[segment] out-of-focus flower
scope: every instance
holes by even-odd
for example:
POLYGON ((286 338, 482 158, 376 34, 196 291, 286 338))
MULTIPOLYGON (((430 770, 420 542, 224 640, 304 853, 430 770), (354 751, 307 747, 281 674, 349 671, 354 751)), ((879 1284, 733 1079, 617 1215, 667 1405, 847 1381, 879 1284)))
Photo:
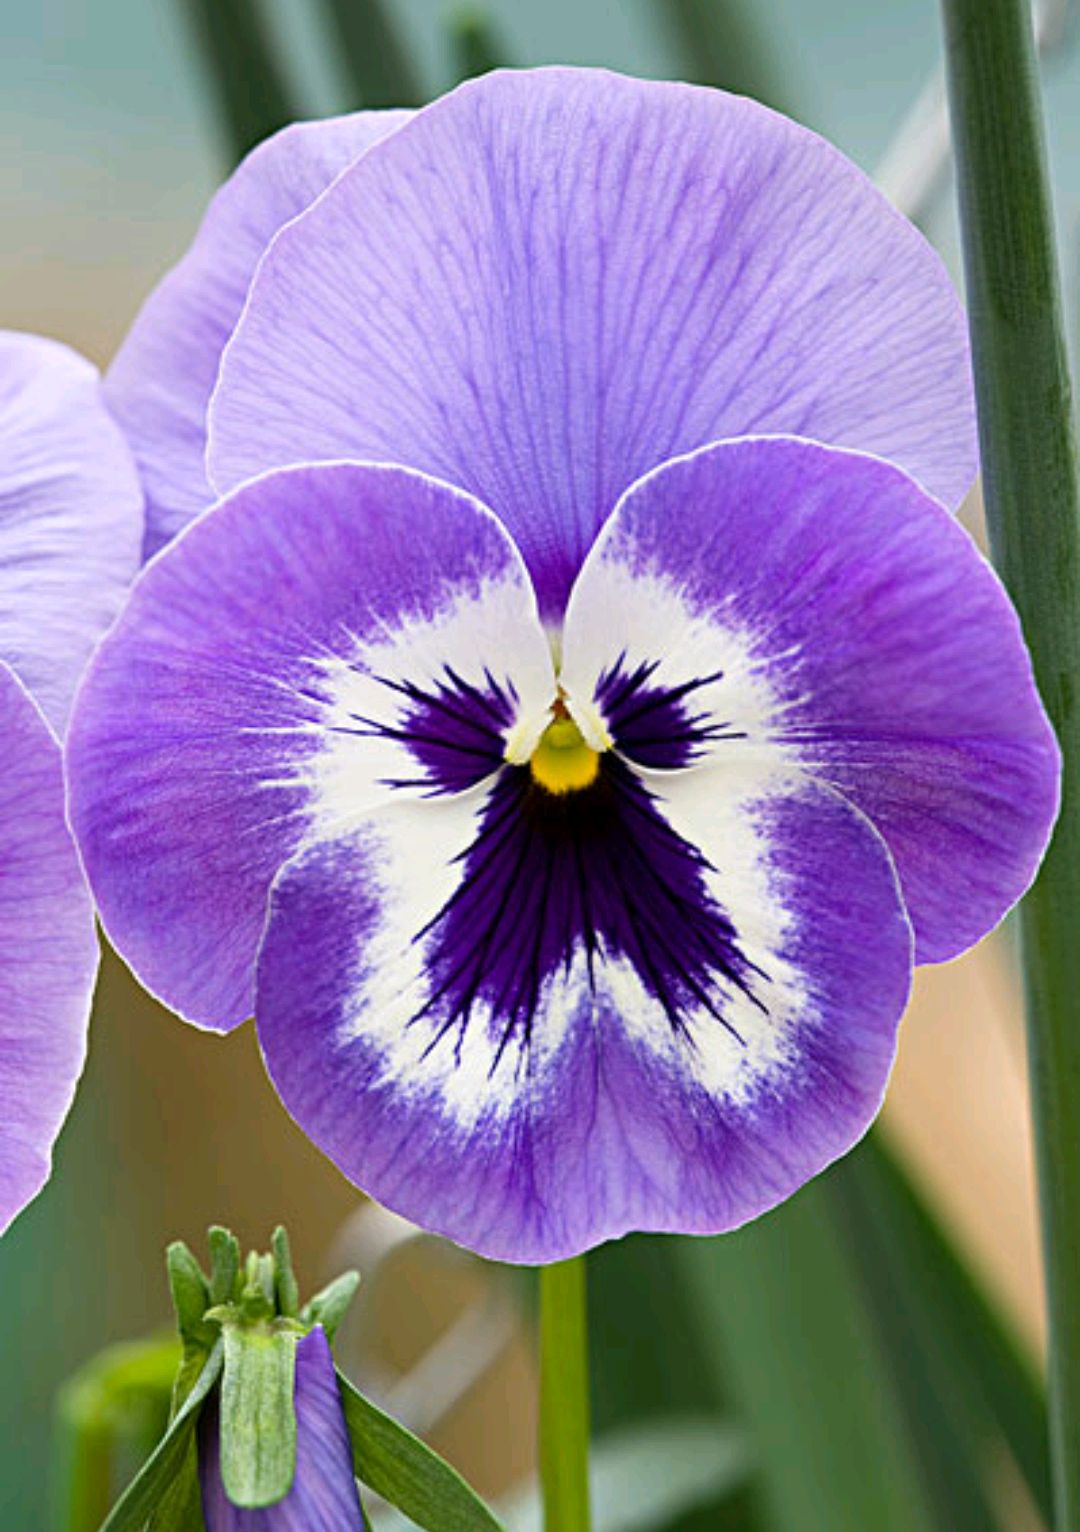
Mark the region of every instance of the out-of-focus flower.
MULTIPOLYGON (((146 984, 192 1021, 225 1031, 255 1010, 265 1057, 286 1106, 343 1170, 392 1209, 489 1255, 551 1261, 633 1228, 722 1231, 772 1206, 854 1142, 878 1110, 915 961, 952 957, 995 924, 1032 878, 1057 805, 1057 756, 1012 611, 992 573, 931 493, 955 504, 975 463, 967 360, 957 303, 932 252, 834 149, 754 104, 708 91, 560 70, 486 77, 417 115, 372 147, 270 245, 225 354, 210 423, 210 477, 228 496, 147 570, 85 685, 70 745, 74 822, 108 930, 146 984)), ((168 430, 139 449, 170 461, 168 430)), ((159 367, 172 341, 151 314, 159 367)))
POLYGON ((142 529, 141 497, 131 456, 103 404, 96 369, 63 346, 35 336, 0 331, 0 905, 0 1230, 35 1195, 49 1175, 52 1145, 68 1110, 85 1055, 86 1028, 97 960, 91 905, 66 824, 58 732, 63 730, 77 680, 94 643, 117 609, 137 566, 142 529))

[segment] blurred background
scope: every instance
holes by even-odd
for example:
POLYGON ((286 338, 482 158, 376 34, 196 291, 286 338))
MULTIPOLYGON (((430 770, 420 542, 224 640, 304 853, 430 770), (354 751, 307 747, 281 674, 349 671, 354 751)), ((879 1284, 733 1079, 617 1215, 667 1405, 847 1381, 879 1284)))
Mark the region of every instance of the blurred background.
MULTIPOLYGON (((149 1002, 114 958, 102 973, 86 1081, 60 1144, 56 1177, 0 1247, 0 1526, 13 1532, 47 1527, 50 1415, 58 1383, 109 1340, 141 1334, 169 1317, 161 1250, 175 1236, 202 1252, 206 1225, 223 1221, 246 1243, 265 1244, 275 1221, 289 1224, 303 1288, 310 1289, 353 1260, 372 1268, 389 1226, 355 1221, 361 1199, 290 1123, 264 1078, 250 1026, 225 1040, 188 1029, 149 1002)), ((176 0, 44 0, 0 9, 0 325, 56 335, 106 365, 145 295, 190 241, 207 200, 234 160, 220 91, 206 54, 205 7, 176 0)), ((920 97, 931 102, 941 44, 934 0, 767 0, 699 6, 657 0, 489 0, 484 44, 517 65, 557 61, 603 64, 634 73, 707 79, 756 93, 827 135, 870 173, 881 172, 957 272, 957 241, 949 175, 936 176, 934 111, 912 132, 910 114, 920 97)), ((883 1129, 1029 1355, 1037 1359, 1043 1339, 1037 1233, 1025 1093, 1023 1026, 1009 929, 954 965, 920 973, 883 1129)), ((527 1479, 533 1461, 534 1381, 523 1285, 428 1240, 391 1254, 364 1292, 342 1341, 346 1369, 399 1407, 488 1494, 502 1496, 527 1479), (457 1338, 401 1380, 454 1320, 457 1338)), ((635 1387, 664 1412, 727 1408, 730 1402, 679 1317, 659 1241, 634 1240, 598 1258, 593 1277, 603 1364, 596 1381, 597 1429, 617 1426, 635 1387), (640 1333, 671 1319, 657 1365, 640 1333)), ((351 109, 360 99, 338 28, 348 1, 268 0, 259 13, 283 83, 280 104, 306 117, 351 109)), ((1050 145, 1072 335, 1080 305, 1080 49, 1076 25, 1049 6, 1045 68, 1050 145)), ((393 0, 382 8, 403 55, 415 100, 439 93, 481 58, 476 28, 437 0, 393 0)), ((1003 1527, 1038 1525, 1027 1491, 987 1460, 988 1493, 1003 1527)), ((728 1511, 670 1515, 664 1526, 759 1526, 736 1494, 728 1511)), ((795 1242, 773 1248, 797 1262, 795 1242)), ((978 533, 979 506, 965 512, 978 533)))

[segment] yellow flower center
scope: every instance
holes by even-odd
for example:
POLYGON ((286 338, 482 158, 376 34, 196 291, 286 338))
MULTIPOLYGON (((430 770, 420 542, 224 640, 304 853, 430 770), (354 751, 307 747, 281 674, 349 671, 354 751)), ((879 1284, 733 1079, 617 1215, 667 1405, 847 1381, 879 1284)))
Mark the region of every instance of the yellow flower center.
POLYGON ((596 779, 599 769, 600 754, 586 743, 576 723, 558 702, 555 711, 555 717, 545 730, 530 759, 530 768, 534 780, 551 794, 563 794, 589 787, 596 779))

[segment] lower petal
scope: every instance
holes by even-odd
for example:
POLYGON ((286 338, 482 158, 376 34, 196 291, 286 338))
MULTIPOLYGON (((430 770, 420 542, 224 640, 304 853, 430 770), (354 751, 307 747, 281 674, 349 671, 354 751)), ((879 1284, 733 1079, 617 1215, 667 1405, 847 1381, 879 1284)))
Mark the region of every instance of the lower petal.
POLYGON ((641 844, 656 862, 673 830, 701 859, 698 898, 730 916, 731 943, 709 973, 672 972, 678 948, 691 953, 698 941, 688 882, 661 878, 686 913, 660 908, 668 943, 619 880, 634 876, 625 859, 593 869, 585 897, 501 842, 502 882, 474 854, 491 822, 492 797, 483 789, 453 801, 381 811, 354 835, 312 849, 285 870, 276 887, 259 967, 256 1015, 266 1061, 283 1101, 300 1125, 352 1180, 393 1210, 489 1257, 529 1263, 560 1259, 632 1230, 717 1232, 735 1227, 785 1198, 861 1137, 880 1104, 910 979, 911 938, 889 855, 866 820, 827 789, 794 780, 763 786, 716 769, 649 784, 656 817, 641 829, 641 844), (446 911, 468 908, 462 871, 486 884, 451 951, 433 954, 431 935, 446 911), (457 960, 470 918, 478 965, 457 960), (586 903, 594 910, 592 945, 580 930, 586 903))
POLYGON ((60 748, 25 689, 7 667, 0 663, 0 730, 5 746, 0 756, 0 1232, 49 1179, 53 1143, 67 1114, 84 1061, 91 999, 98 958, 91 905, 65 823, 60 748))

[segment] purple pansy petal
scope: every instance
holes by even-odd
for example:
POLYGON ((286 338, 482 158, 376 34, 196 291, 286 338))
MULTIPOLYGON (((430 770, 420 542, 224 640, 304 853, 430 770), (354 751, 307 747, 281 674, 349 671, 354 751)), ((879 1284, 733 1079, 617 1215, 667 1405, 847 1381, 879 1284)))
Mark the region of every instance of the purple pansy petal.
POLYGON ((372 145, 410 117, 406 111, 371 111, 287 127, 254 149, 214 198, 191 249, 148 298, 111 366, 106 381, 107 402, 133 445, 148 498, 145 554, 151 555, 215 500, 205 475, 206 415, 223 348, 240 315, 256 265, 276 231, 308 206, 345 169, 372 145))
POLYGON ((142 574, 119 622, 101 646, 78 700, 69 743, 72 820, 106 929, 146 985, 192 1021, 224 1031, 252 1013, 254 960, 271 879, 305 839, 326 834, 395 790, 421 798, 459 791, 496 769, 515 726, 547 713, 554 687, 551 659, 521 558, 492 514, 460 493, 406 470, 348 465, 285 470, 248 485, 193 525, 142 574))
POLYGON ((64 817, 61 757, 58 743, 26 689, 10 669, 0 663, 0 943, 0 1232, 49 1178, 52 1146, 68 1111, 85 1056, 87 1026, 98 955, 91 906, 64 817))
POLYGON ((267 1065, 287 1109, 344 1173, 389 1207, 487 1256, 519 1262, 553 1261, 634 1229, 716 1232, 738 1225, 781 1200, 859 1138, 879 1106, 909 985, 910 933, 885 845, 862 816, 831 791, 810 782, 711 769, 638 779, 610 755, 597 788, 544 802, 509 767, 497 782, 433 804, 393 804, 337 840, 310 848, 286 868, 275 886, 259 965, 257 1023, 267 1065))
POLYGON ((29 334, 0 331, 0 657, 13 666, 36 697, 54 728, 62 731, 77 681, 96 639, 112 619, 138 566, 142 535, 142 500, 134 465, 120 433, 104 407, 97 370, 83 358, 57 342, 29 334))
POLYGON ((287 1496, 275 1505, 254 1511, 237 1508, 226 1497, 220 1471, 219 1406, 216 1392, 203 1409, 198 1426, 199 1469, 203 1514, 208 1532, 354 1532, 363 1532, 364 1527, 352 1465, 352 1455, 330 1348, 321 1327, 316 1327, 298 1343, 295 1379, 295 1402, 297 1429, 297 1463, 293 1485, 287 1496))
POLYGON ((784 431, 869 450, 900 463, 945 501, 955 505, 974 477, 976 455, 965 325, 940 260, 854 166, 815 135, 750 101, 713 90, 562 68, 486 75, 425 110, 356 165, 270 248, 226 356, 211 412, 210 471, 220 490, 283 462, 348 457, 405 463, 468 489, 496 511, 523 550, 546 615, 556 614, 602 521, 631 482, 667 458, 719 438, 784 431))
POLYGON ((1029 886, 1049 836, 1058 800, 1059 751, 1037 695, 1017 619, 999 582, 964 531, 898 469, 872 458, 792 440, 761 439, 723 443, 662 467, 631 490, 602 533, 573 591, 564 638, 563 684, 594 728, 596 711, 629 757, 649 767, 772 753, 834 786, 868 816, 890 847, 916 935, 918 962, 954 957, 994 925, 1029 886))

